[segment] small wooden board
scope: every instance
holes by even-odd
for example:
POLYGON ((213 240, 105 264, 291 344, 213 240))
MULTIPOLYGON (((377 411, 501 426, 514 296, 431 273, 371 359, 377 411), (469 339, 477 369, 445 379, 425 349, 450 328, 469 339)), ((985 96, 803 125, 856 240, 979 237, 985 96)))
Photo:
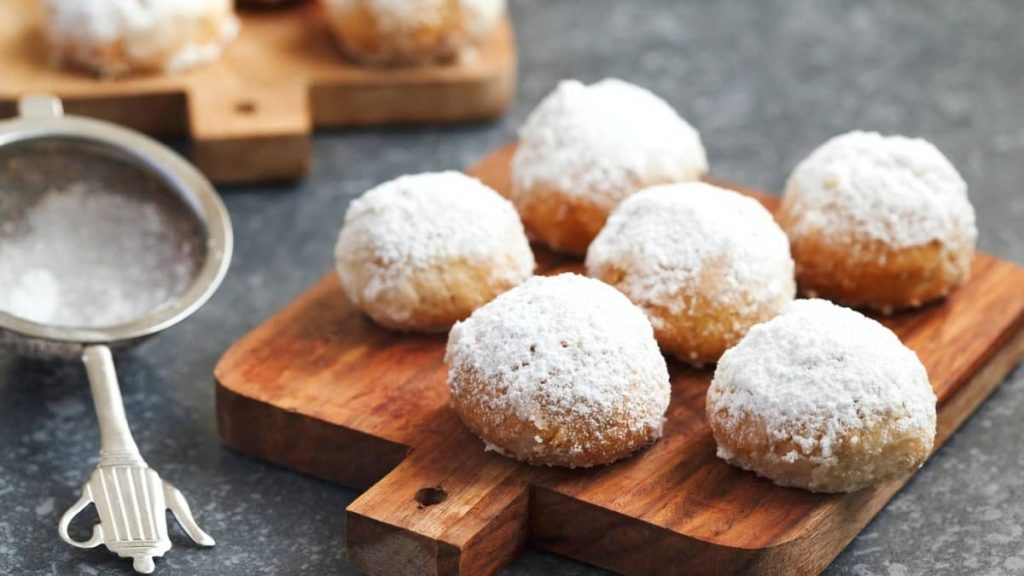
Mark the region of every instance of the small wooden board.
MULTIPOLYGON (((332 272, 310 290, 234 345, 216 366, 218 424, 225 442, 237 451, 365 491, 347 510, 348 561, 370 574, 485 574, 495 572, 527 546, 548 550, 626 574, 686 574, 743 573, 788 575, 820 573, 907 480, 847 495, 820 495, 774 485, 716 459, 714 442, 704 415, 704 399, 712 372, 670 363, 673 391, 664 438, 645 451, 611 466, 582 470, 534 468, 491 453, 463 426, 448 405, 443 335, 404 335, 376 327, 347 302, 332 272)), ((938 444, 942 443, 1005 377, 1024 352, 1024 268, 986 255, 977 256, 970 281, 945 302, 884 320, 923 360, 939 399, 938 444)), ((507 190, 510 147, 486 159, 470 172, 499 190, 507 190)), ((581 265, 538 253, 542 271, 578 270, 581 265)), ((774 208, 777 199, 751 190, 739 189, 774 208)))
POLYGON ((510 21, 503 22, 485 45, 452 65, 389 70, 361 68, 347 61, 336 48, 317 1, 278 10, 242 11, 240 35, 219 61, 185 74, 106 80, 51 67, 45 40, 40 31, 41 12, 39 0, 3 0, 0 4, 0 118, 13 115, 18 97, 30 93, 51 93, 63 98, 68 113, 98 117, 156 135, 191 135, 193 160, 213 182, 247 182, 296 178, 308 172, 312 127, 338 127, 374 124, 447 122, 489 119, 499 115, 511 105, 515 92, 516 50, 510 21))

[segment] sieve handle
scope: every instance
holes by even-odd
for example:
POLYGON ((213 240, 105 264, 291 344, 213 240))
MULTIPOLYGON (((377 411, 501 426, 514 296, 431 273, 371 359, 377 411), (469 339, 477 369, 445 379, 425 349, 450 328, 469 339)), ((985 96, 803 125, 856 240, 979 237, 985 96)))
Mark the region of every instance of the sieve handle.
POLYGON ((149 574, 155 569, 154 558, 161 556, 171 548, 167 527, 166 511, 170 510, 188 535, 201 546, 213 546, 215 541, 198 526, 184 497, 178 490, 164 480, 144 462, 131 435, 124 409, 110 349, 104 345, 89 345, 84 348, 82 358, 85 364, 100 427, 101 443, 100 462, 83 489, 83 496, 62 517, 58 526, 59 535, 67 542, 81 548, 96 546, 101 543, 119 556, 133 558, 133 567, 137 572, 149 574), (95 505, 100 521, 94 528, 92 538, 82 542, 72 540, 68 533, 68 527, 75 516, 90 504, 95 505))
POLYGON ((89 345, 84 348, 83 359, 86 369, 100 428, 101 442, 100 464, 145 464, 131 434, 126 416, 110 349, 104 345, 89 345))
POLYGON ((61 100, 55 96, 44 94, 30 94, 19 99, 18 106, 19 115, 23 118, 43 119, 50 118, 58 118, 63 116, 63 108, 61 100))

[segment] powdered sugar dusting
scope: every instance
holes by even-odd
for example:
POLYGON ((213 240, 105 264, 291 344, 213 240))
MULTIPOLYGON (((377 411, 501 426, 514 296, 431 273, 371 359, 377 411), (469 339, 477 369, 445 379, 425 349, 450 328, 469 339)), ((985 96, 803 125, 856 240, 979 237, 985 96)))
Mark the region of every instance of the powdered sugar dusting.
MULTIPOLYGON (((914 353, 903 345, 892 331, 855 311, 837 306, 825 300, 812 299, 792 301, 776 318, 752 328, 738 344, 723 355, 719 362, 707 397, 709 413, 727 413, 723 425, 728 433, 734 431, 743 418, 752 416, 763 423, 771 442, 793 442, 801 453, 788 455, 792 462, 799 456, 818 463, 830 458, 839 438, 853 438, 870 430, 881 421, 896 422, 897 431, 934 437, 936 422, 936 399, 924 367, 914 353)), ((729 450, 720 445, 719 456, 731 459, 729 450)))
POLYGON ((164 64, 165 71, 171 73, 184 71, 219 58, 225 46, 236 38, 241 27, 237 18, 232 17, 225 20, 219 32, 217 41, 204 43, 188 43, 164 64))
POLYGON ((46 191, 21 222, 7 222, 0 231, 0 303, 0 310, 39 323, 81 327, 106 327, 138 319, 185 291, 195 276, 202 256, 201 240, 183 236, 171 214, 159 205, 143 198, 108 192, 97 183, 78 182, 66 188, 46 191))
POLYGON ((587 87, 576 80, 562 81, 553 93, 546 97, 531 115, 520 131, 520 143, 512 163, 513 196, 536 186, 557 189, 574 196, 585 197, 610 210, 624 197, 645 184, 698 180, 707 170, 706 156, 698 133, 663 100, 647 90, 620 80, 607 79, 587 87))
POLYGON ((795 291, 793 276, 794 264, 789 251, 788 239, 767 210, 756 201, 732 191, 702 183, 679 183, 648 188, 626 199, 611 215, 606 225, 589 248, 586 261, 588 274, 604 278, 608 270, 614 268, 625 272, 620 287, 635 303, 666 308, 673 314, 692 313, 693 298, 680 297, 698 292, 701 279, 711 266, 721 271, 722 287, 714 296, 737 310, 759 310, 771 304, 793 298, 795 291))
POLYGON ((535 262, 518 215, 510 202, 478 180, 454 171, 400 177, 371 189, 351 204, 335 250, 343 285, 353 302, 372 300, 380 293, 395 290, 412 283, 412 278, 426 268, 445 265, 456 260, 463 260, 469 264, 491 266, 495 275, 508 275, 509 283, 516 283, 532 275, 535 262), (357 283, 347 281, 344 270, 350 262, 359 262, 370 275, 362 293, 354 293, 357 283), (512 254, 512 266, 493 267, 495 254, 512 254))
POLYGON ((935 240, 956 250, 965 244, 973 247, 977 236, 974 211, 967 197, 967 185, 947 158, 933 145, 925 140, 856 131, 833 138, 817 149, 796 167, 787 183, 784 201, 793 220, 790 233, 797 236, 818 232, 839 240, 856 238, 878 240, 899 248, 925 245, 935 240))
POLYGON ((647 318, 618 291, 599 281, 573 274, 563 274, 552 277, 536 277, 501 295, 452 328, 446 353, 453 396, 460 394, 458 374, 465 370, 493 385, 493 392, 483 399, 487 416, 497 423, 509 412, 543 430, 549 422, 580 421, 597 436, 617 414, 626 413, 633 419, 628 424, 631 430, 660 429, 671 396, 667 369, 647 318))
POLYGON ((328 5, 337 10, 348 11, 363 8, 373 15, 376 26, 383 32, 398 32, 421 26, 439 26, 441 22, 445 0, 328 0, 328 5))
MULTIPOLYGON (((76 55, 83 61, 99 66, 102 61, 96 60, 111 51, 110 44, 121 43, 118 47, 127 61, 150 64, 154 58, 162 58, 165 71, 179 71, 216 59, 225 45, 237 36, 239 24, 233 13, 233 0, 46 0, 48 17, 47 32, 52 42, 59 46, 74 46, 76 55), (208 42, 181 42, 181 38, 204 37, 208 34, 203 28, 216 19, 220 20, 221 28, 215 38, 208 42)), ((100 69, 101 73, 116 75, 127 71, 100 69)))
MULTIPOLYGON (((327 0, 331 7, 342 12, 364 7, 374 17, 374 21, 381 32, 387 33, 400 32, 424 26, 436 27, 441 25, 448 0, 327 0)), ((465 26, 474 33, 492 27, 504 12, 506 0, 459 0, 458 4, 461 10, 465 26)))
POLYGON ((460 4, 465 27, 471 38, 479 40, 485 37, 498 23, 507 10, 506 0, 460 0, 460 4))

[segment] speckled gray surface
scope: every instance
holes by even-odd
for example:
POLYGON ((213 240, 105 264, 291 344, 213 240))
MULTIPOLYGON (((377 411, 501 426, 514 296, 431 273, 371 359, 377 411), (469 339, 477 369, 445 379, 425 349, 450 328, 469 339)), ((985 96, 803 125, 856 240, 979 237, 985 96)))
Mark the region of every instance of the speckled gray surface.
MULTIPOLYGON (((314 173, 299 185, 223 189, 236 228, 237 256, 223 288, 197 316, 118 358, 127 409, 143 453, 153 466, 187 493, 199 521, 219 542, 211 551, 190 547, 175 528, 175 547, 158 565, 158 575, 209 574, 225 575, 354 573, 344 560, 342 512, 355 493, 233 454, 221 445, 215 430, 211 369, 222 351, 257 323, 308 286, 331 266, 331 246, 349 200, 376 182, 407 172, 464 166, 510 138, 528 110, 563 76, 597 79, 610 74, 638 82, 665 96, 703 132, 714 176, 777 191, 791 166, 824 138, 855 127, 922 135, 936 142, 963 171, 978 211, 982 249, 1024 263, 1024 33, 1024 3, 1008 0, 890 2, 785 0, 738 2, 512 0, 523 60, 519 104, 502 122, 458 127, 350 131, 317 135, 314 173)), ((1024 370, 1019 369, 828 569, 833 575, 1024 574, 1024 370)), ((83 371, 78 365, 32 362, 0 354, 0 574, 129 574, 128 563, 111 557, 105 550, 79 551, 60 543, 55 528, 60 513, 73 502, 93 463, 98 437, 83 371)), ((530 551, 505 571, 511 575, 599 573, 592 567, 530 551)))

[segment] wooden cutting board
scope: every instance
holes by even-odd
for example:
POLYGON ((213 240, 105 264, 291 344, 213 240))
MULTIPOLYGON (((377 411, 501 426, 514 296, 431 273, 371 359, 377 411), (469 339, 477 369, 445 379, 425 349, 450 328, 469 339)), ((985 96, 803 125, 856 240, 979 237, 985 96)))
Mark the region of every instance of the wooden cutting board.
POLYGON ((506 111, 515 96, 516 52, 511 24, 505 20, 484 46, 455 64, 391 70, 361 68, 343 59, 327 28, 318 2, 306 2, 280 10, 242 11, 240 36, 216 63, 182 74, 106 80, 55 68, 49 64, 46 42, 40 32, 41 12, 39 0, 1 0, 0 5, 0 118, 14 115, 16 100, 24 94, 45 92, 62 97, 67 113, 98 117, 156 135, 190 135, 192 159, 207 176, 215 182, 261 181, 296 178, 307 172, 311 154, 312 128, 376 124, 445 122, 490 119, 506 111))
MULTIPOLYGON (((527 546, 551 551, 626 574, 706 574, 739 572, 783 575, 820 573, 902 486, 906 479, 848 495, 820 495, 777 486, 718 460, 704 413, 704 399, 712 372, 670 363, 673 391, 664 438, 636 456, 609 466, 586 470, 537 469, 485 451, 481 442, 464 427, 448 406, 443 335, 404 335, 377 327, 348 304, 333 273, 234 345, 216 366, 218 424, 225 443, 235 450, 324 479, 366 491, 346 510, 348 561, 372 575, 494 573, 527 546)), ((983 254, 974 263, 971 280, 943 303, 883 320, 924 361, 938 397, 938 444, 942 443, 1005 377, 1024 352, 1024 268, 983 254)), ((470 172, 497 189, 507 191, 511 147, 491 155, 470 172)), ((581 264, 538 252, 541 272, 581 269, 581 264)), ((773 209, 777 200, 759 192, 738 188, 773 209)))

